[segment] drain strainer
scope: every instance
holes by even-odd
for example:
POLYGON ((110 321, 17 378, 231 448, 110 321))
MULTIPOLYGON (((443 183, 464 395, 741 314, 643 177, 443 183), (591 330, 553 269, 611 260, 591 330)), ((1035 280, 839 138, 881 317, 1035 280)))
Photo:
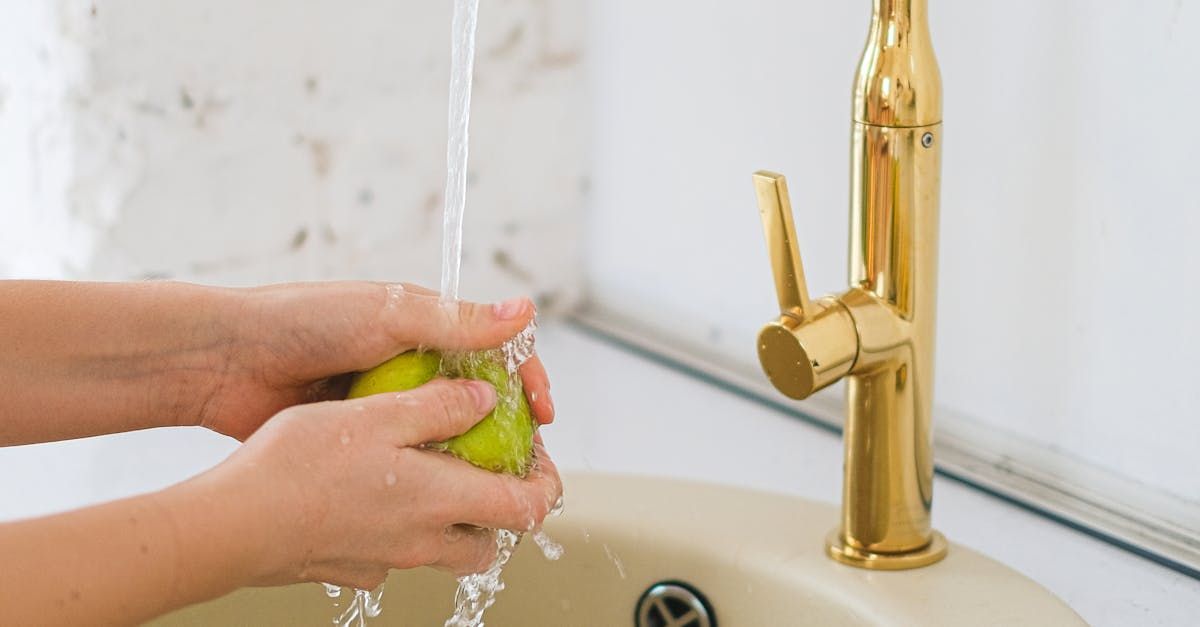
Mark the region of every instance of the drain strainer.
POLYGON ((692 587, 680 582, 664 581, 653 585, 644 592, 637 605, 635 617, 637 627, 716 627, 716 618, 714 613, 704 597, 692 587))

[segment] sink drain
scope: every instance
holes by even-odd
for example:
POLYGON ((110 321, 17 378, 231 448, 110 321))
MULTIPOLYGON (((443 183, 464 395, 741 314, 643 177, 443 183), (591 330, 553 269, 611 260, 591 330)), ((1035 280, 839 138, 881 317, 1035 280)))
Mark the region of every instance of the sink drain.
POLYGON ((653 585, 646 590, 638 601, 635 616, 636 627, 716 627, 717 623, 715 615, 704 596, 690 586, 681 582, 665 581, 653 585))

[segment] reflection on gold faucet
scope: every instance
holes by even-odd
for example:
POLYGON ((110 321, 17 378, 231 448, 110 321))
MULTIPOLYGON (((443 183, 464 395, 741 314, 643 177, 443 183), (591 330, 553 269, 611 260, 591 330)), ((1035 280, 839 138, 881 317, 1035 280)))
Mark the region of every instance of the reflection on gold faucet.
POLYGON ((758 349, 761 365, 773 385, 787 396, 800 400, 843 377, 848 380, 842 525, 828 536, 827 550, 836 561, 877 570, 915 568, 939 561, 947 551, 945 538, 931 528, 932 478, 931 412, 936 303, 941 127, 941 83, 928 31, 925 0, 874 0, 874 14, 854 88, 849 290, 839 294, 810 301, 798 250, 784 176, 763 171, 753 175, 782 314, 760 331, 758 349))

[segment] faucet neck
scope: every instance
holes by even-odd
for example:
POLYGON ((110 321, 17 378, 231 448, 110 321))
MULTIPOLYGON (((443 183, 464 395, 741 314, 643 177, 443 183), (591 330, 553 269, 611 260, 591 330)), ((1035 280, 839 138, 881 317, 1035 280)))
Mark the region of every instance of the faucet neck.
POLYGON ((926 0, 874 0, 874 9, 867 41, 855 80, 854 103, 854 120, 865 124, 896 127, 917 127, 941 123, 941 80, 929 33, 926 0))
POLYGON ((883 18, 893 18, 899 21, 910 22, 916 24, 922 24, 926 22, 927 0, 874 0, 874 6, 873 21, 883 18))

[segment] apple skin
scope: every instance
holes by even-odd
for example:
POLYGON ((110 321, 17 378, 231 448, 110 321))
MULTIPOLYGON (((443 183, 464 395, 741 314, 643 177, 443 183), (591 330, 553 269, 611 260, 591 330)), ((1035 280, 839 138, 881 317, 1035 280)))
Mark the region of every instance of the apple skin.
POLYGON ((469 430, 444 442, 429 444, 430 448, 445 451, 476 466, 490 471, 507 473, 521 477, 526 475, 532 463, 533 437, 535 426, 519 377, 509 377, 500 350, 480 351, 444 354, 434 351, 410 351, 397 356, 370 370, 354 375, 347 398, 358 398, 382 393, 407 391, 421 386, 440 375, 486 381, 497 389, 498 402, 495 409, 469 430))

